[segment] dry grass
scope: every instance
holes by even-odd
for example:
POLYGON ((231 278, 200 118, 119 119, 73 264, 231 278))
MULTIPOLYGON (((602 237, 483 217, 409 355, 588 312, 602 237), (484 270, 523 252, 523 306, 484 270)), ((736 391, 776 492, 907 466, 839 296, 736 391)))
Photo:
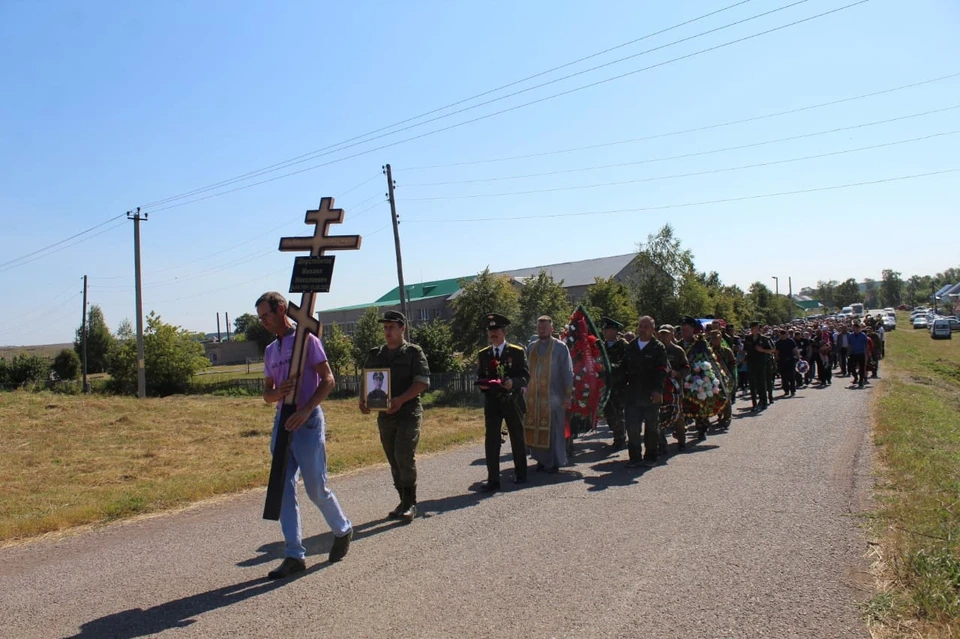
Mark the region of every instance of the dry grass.
MULTIPOLYGON (((233 398, 202 396, 180 396, 139 401, 132 398, 100 396, 66 396, 47 393, 9 392, 0 395, 0 542, 19 539, 83 524, 98 523, 179 506, 210 497, 265 485, 269 467, 269 443, 273 409, 258 398, 233 398)), ((360 415, 355 400, 330 401, 324 406, 328 425, 328 455, 330 472, 336 473, 384 461, 374 417, 360 415)), ((482 411, 473 408, 427 408, 419 448, 426 453, 479 438, 483 431, 482 411)))
MULTIPOLYGON (((888 585, 868 606, 868 614, 894 636, 953 637, 960 635, 960 449, 960 339, 932 340, 927 331, 907 328, 888 334, 888 355, 880 370, 883 375, 876 401, 876 438, 883 466, 881 504, 877 517, 885 568, 881 580, 888 585)), ((910 326, 902 317, 899 326, 910 326)))

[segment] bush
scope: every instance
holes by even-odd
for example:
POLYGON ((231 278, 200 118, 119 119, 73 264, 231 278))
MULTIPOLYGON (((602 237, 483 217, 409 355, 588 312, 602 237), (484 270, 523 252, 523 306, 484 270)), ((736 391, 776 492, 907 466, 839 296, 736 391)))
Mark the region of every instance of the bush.
MULTIPOLYGON (((144 351, 146 374, 146 393, 153 396, 163 396, 185 393, 194 375, 199 371, 209 366, 202 344, 195 341, 190 333, 179 327, 164 323, 159 316, 152 311, 147 317, 144 339, 144 351)), ((112 360, 110 372, 114 388, 121 392, 131 392, 137 388, 137 362, 136 343, 131 340, 121 346, 112 360)))
POLYGON ((17 355, 13 359, 9 367, 8 374, 8 381, 11 386, 19 387, 33 385, 47 381, 49 379, 50 365, 47 360, 39 356, 17 355))
POLYGON ((81 366, 81 362, 79 357, 73 349, 63 349, 55 358, 52 365, 53 372, 57 379, 64 381, 75 380, 79 377, 81 366))

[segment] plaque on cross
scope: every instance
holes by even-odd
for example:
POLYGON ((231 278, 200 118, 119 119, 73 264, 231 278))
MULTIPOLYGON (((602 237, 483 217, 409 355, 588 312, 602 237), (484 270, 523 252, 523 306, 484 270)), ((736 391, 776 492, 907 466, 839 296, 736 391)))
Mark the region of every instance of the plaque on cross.
MULTIPOLYGON (((332 261, 326 266, 325 277, 315 278, 316 287, 311 287, 310 278, 301 278, 298 292, 302 293, 299 305, 290 301, 285 314, 297 325, 288 376, 297 379, 296 388, 284 398, 275 443, 263 516, 264 519, 279 520, 287 460, 289 453, 289 432, 282 426, 296 410, 296 402, 300 389, 300 375, 303 369, 306 342, 310 333, 319 336, 320 324, 314 313, 317 292, 329 291, 329 282, 333 267, 332 261)), ((334 199, 330 197, 323 197, 318 209, 306 211, 305 223, 314 225, 314 233, 310 236, 280 238, 279 251, 305 251, 313 258, 322 256, 328 250, 355 250, 360 248, 362 238, 358 235, 328 236, 330 225, 342 223, 344 216, 343 209, 333 209, 334 199)))

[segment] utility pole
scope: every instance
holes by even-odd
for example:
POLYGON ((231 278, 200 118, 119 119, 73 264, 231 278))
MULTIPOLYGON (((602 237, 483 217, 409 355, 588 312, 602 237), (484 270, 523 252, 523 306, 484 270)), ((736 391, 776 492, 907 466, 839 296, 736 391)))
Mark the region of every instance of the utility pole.
POLYGON ((226 338, 229 343, 230 340, 230 328, 229 317, 228 313, 224 313, 225 318, 226 338))
POLYGON ((398 228, 399 220, 396 210, 395 193, 395 183, 393 179, 390 164, 387 164, 382 168, 387 178, 388 192, 388 197, 390 205, 395 244, 399 290, 399 296, 402 314, 407 318, 408 326, 412 319, 408 314, 408 312, 403 274, 399 230, 398 228))
POLYGON ((83 275, 83 303, 82 326, 81 336, 82 342, 82 391, 86 394, 90 392, 87 376, 88 372, 87 363, 87 305, 88 279, 87 275, 83 275))
POLYGON ((779 296, 779 279, 776 275, 771 277, 775 280, 775 294, 779 296))
POLYGON ((135 278, 136 325, 137 357, 138 398, 144 399, 146 395, 145 360, 143 338, 142 282, 141 277, 140 232, 140 221, 147 221, 148 213, 141 214, 141 210, 138 206, 136 211, 128 211, 126 216, 134 222, 134 244, 135 278))
POLYGON ((792 301, 792 276, 788 277, 788 282, 789 296, 792 301))
POLYGON ((221 341, 221 332, 220 315, 218 311, 216 315, 217 319, 217 342, 220 343, 221 341))

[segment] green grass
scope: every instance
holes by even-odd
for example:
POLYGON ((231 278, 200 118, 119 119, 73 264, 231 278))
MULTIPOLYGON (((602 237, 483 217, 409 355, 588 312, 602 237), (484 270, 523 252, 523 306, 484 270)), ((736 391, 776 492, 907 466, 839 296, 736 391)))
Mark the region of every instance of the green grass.
MULTIPOLYGON (((886 573, 883 577, 892 585, 868 604, 867 616, 883 622, 887 628, 909 630, 910 636, 955 637, 960 633, 960 339, 932 340, 927 331, 905 328, 887 334, 887 357, 880 368, 883 375, 875 402, 876 428, 875 438, 883 465, 879 510, 875 519, 879 523, 886 573)), ((900 326, 910 326, 902 316, 900 326)))
MULTIPOLYGON (((269 444, 274 408, 257 397, 244 398, 197 395, 145 399, 101 395, 77 396, 16 391, 0 393, 0 536, 0 542, 15 540, 85 524, 95 524, 177 507, 203 499, 265 485, 269 470, 269 444)), ((355 399, 326 401, 328 468, 332 474, 384 462, 375 416, 360 413, 355 399)), ((442 406, 434 402, 425 412, 419 449, 423 454, 478 440, 483 434, 482 409, 459 405, 442 406)))

